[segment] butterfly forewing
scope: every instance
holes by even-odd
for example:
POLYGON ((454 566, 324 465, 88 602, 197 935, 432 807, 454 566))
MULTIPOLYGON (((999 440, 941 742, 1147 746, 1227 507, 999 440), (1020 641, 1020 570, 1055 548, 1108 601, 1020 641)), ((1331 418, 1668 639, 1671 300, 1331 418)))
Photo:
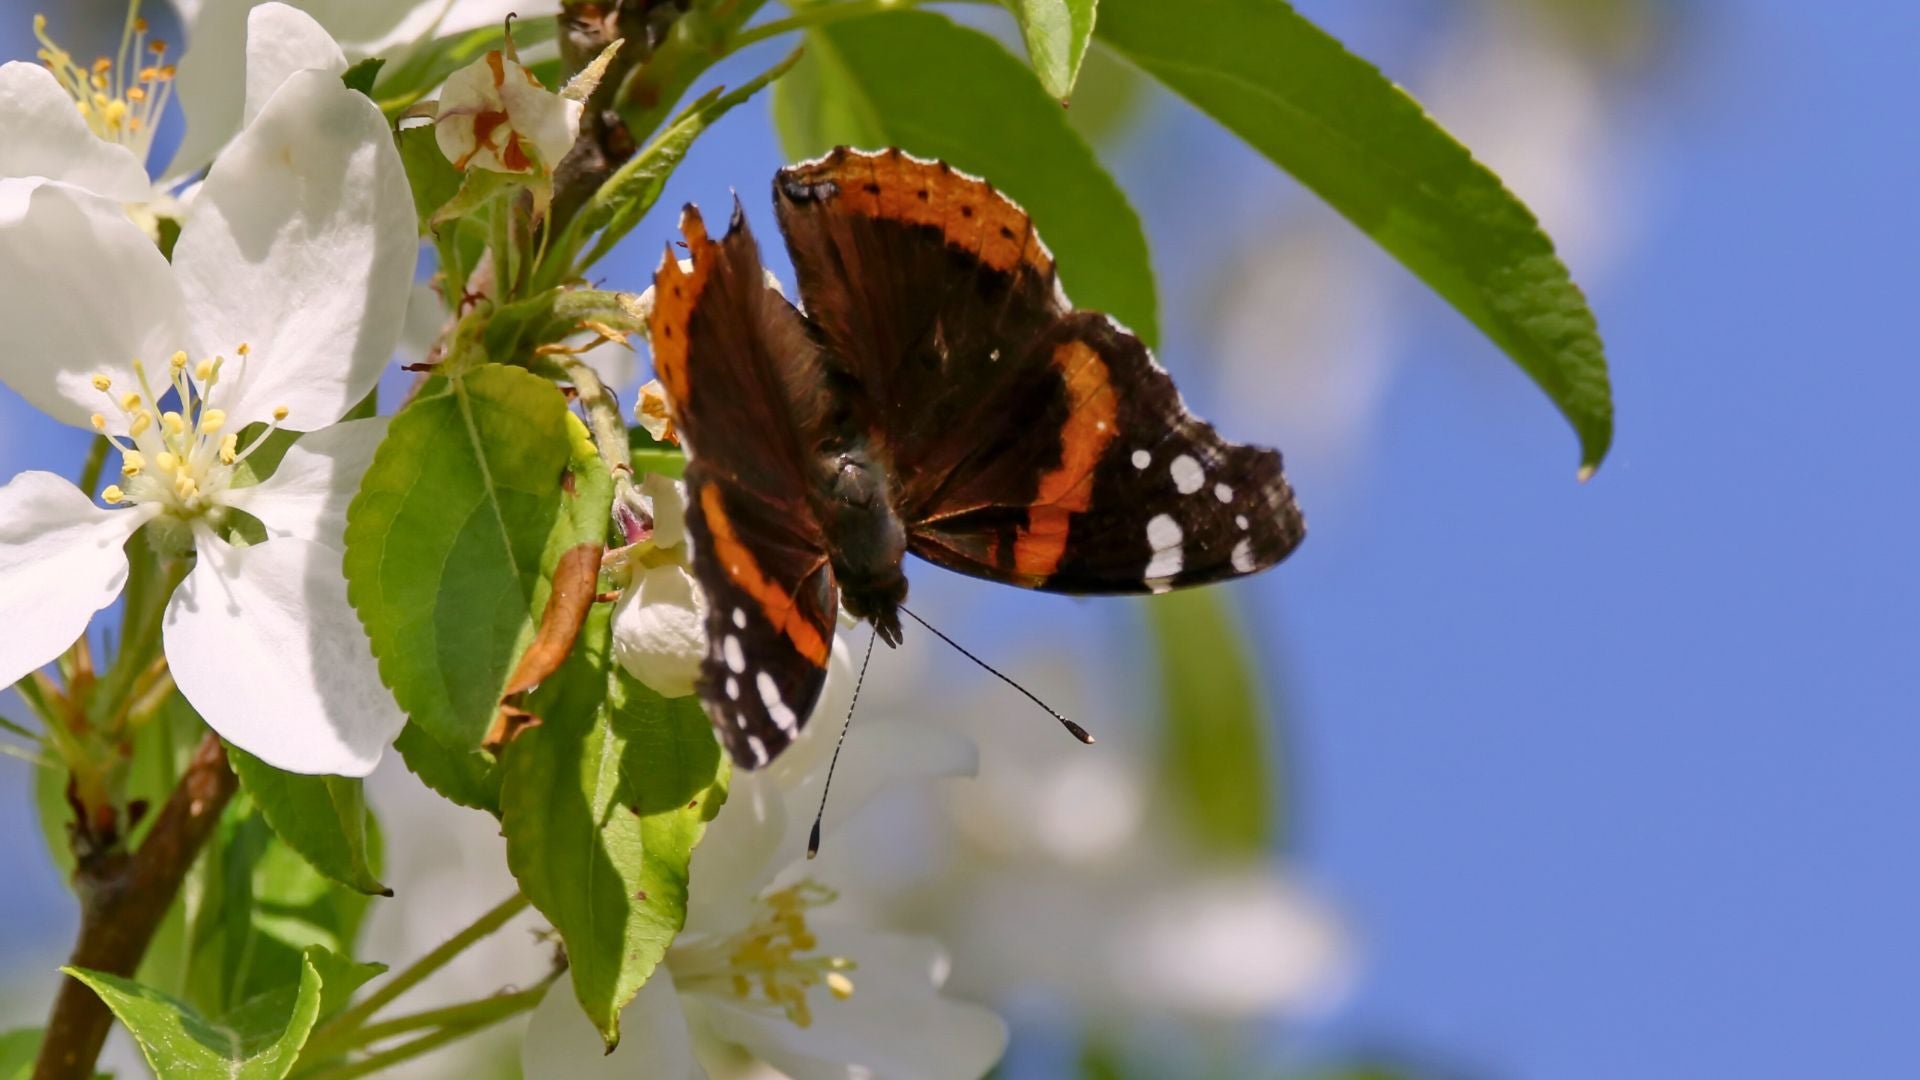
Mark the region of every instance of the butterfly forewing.
POLYGON ((799 314, 766 282, 756 247, 738 208, 725 238, 711 240, 697 211, 689 206, 682 219, 691 265, 683 268, 670 251, 656 275, 651 335, 655 364, 673 406, 675 426, 693 453, 686 476, 694 572, 707 600, 708 649, 697 691, 734 760, 748 769, 767 764, 805 724, 824 682, 838 602, 823 535, 808 493, 807 433, 816 423, 823 395, 817 351, 799 314))

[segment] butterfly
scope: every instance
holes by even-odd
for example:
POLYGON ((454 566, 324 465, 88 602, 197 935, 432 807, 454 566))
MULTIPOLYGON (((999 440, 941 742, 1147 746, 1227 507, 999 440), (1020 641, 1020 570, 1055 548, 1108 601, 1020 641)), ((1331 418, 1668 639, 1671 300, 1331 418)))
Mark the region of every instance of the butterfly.
POLYGON ((796 307, 769 279, 737 197, 726 234, 715 240, 691 203, 680 220, 688 261, 669 248, 655 276, 650 345, 688 461, 685 476, 694 573, 708 600, 708 644, 697 691, 734 761, 749 770, 769 764, 802 730, 825 682, 838 611, 866 620, 889 646, 900 642, 906 554, 972 577, 1067 595, 1157 592, 1252 574, 1281 562, 1304 537, 1304 522, 1275 450, 1231 444, 1187 411, 1173 383, 1139 339, 1102 313, 1074 309, 1061 289, 1054 259, 1023 210, 983 180, 894 149, 873 153, 845 149, 777 171, 772 191, 803 303, 796 307))

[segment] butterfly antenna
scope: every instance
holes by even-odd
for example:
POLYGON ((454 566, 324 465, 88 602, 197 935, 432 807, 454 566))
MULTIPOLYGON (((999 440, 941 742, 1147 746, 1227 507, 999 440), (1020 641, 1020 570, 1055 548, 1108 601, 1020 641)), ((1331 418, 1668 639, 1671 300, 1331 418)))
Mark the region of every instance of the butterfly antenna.
POLYGON ((1072 735, 1085 745, 1095 743, 1094 737, 1081 726, 1047 704, 1025 687, 987 663, 902 605, 899 609, 971 661, 1015 689, 1058 721, 1072 735))
POLYGON ((823 788, 819 807, 809 837, 807 856, 811 860, 817 856, 821 843, 822 824, 831 782, 857 703, 858 697, 873 651, 875 633, 870 632, 868 647, 856 683, 845 720, 837 741, 823 788))

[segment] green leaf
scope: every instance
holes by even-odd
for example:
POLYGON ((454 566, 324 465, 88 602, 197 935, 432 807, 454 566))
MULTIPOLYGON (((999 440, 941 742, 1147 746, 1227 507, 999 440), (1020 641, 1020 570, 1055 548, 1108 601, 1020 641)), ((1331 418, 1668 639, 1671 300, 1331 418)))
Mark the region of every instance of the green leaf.
POLYGON ((1064 104, 1070 97, 1095 26, 1097 0, 1007 0, 1020 26, 1034 70, 1047 93, 1064 104))
POLYGON ((394 744, 407 768, 429 788, 455 804, 498 816, 500 779, 497 762, 492 756, 476 748, 455 749, 442 742, 419 725, 410 721, 394 744))
POLYGON ((243 1080, 278 1080, 289 1073, 319 1014, 322 990, 321 973, 310 955, 303 961, 298 985, 251 1001, 219 1021, 211 1021, 178 999, 122 977, 71 967, 61 969, 95 991, 130 1032, 160 1080, 198 1080, 215 1076, 243 1080))
POLYGON ((352 65, 342 74, 342 82, 350 89, 372 97, 374 84, 386 60, 380 57, 367 57, 352 65))
POLYGON ((397 136, 397 147, 410 185, 421 233, 429 233, 436 213, 460 192, 463 177, 441 150, 436 139, 434 125, 428 124, 401 130, 397 136))
POLYGON ((1097 36, 1288 171, 1379 243, 1482 330, 1536 381, 1571 422, 1582 444, 1583 477, 1599 465, 1612 439, 1612 407, 1606 361, 1595 318, 1530 210, 1400 89, 1280 0, 1105 0, 1097 36))
POLYGON ((812 157, 841 144, 873 149, 894 145, 986 178, 1021 204, 1057 257, 1064 286, 1079 305, 1113 314, 1151 344, 1157 337, 1156 303, 1150 258, 1139 220, 1122 192, 1067 121, 1065 111, 1027 75, 1022 64, 991 38, 925 12, 896 12, 832 24, 808 32, 804 60, 775 86, 774 111, 784 150, 793 158, 812 157))
POLYGON ((646 981, 685 921, 690 855, 726 795, 727 764, 697 698, 663 699, 608 661, 610 608, 597 604, 571 661, 544 685, 529 706, 543 721, 519 735, 505 749, 501 804, 509 867, 532 903, 550 920, 566 944, 576 996, 610 1047, 619 1040, 619 1012, 646 981))
POLYGON ((1270 852, 1283 827, 1276 819, 1278 784, 1269 772, 1265 720, 1251 657, 1221 591, 1194 589, 1159 596, 1146 605, 1160 667, 1162 725, 1160 762, 1167 790, 1194 837, 1206 847, 1225 854, 1254 855, 1270 852))
POLYGON ((551 540, 575 528, 566 511, 575 428, 560 390, 524 369, 484 365, 426 390, 396 416, 349 510, 345 561, 350 597, 366 628, 384 680, 414 724, 451 752, 476 749, 491 724, 519 656, 533 637, 547 586, 541 568, 551 540))
POLYGON ((277 836, 321 873, 339 884, 363 893, 389 896, 393 893, 375 878, 368 860, 367 833, 368 814, 362 782, 357 778, 300 775, 279 770, 235 747, 227 747, 232 768, 277 836))
POLYGON ((44 1036, 43 1030, 38 1028, 23 1028, 0 1033, 0 1080, 28 1080, 44 1036))
POLYGON ((579 271, 594 264, 617 244, 655 204, 673 172, 677 169, 697 138, 734 107, 744 102, 794 66, 801 56, 797 51, 729 93, 716 88, 689 107, 638 154, 607 179, 568 226, 568 241, 558 247, 561 252, 576 251, 581 239, 597 230, 601 231, 591 251, 576 264, 579 271))

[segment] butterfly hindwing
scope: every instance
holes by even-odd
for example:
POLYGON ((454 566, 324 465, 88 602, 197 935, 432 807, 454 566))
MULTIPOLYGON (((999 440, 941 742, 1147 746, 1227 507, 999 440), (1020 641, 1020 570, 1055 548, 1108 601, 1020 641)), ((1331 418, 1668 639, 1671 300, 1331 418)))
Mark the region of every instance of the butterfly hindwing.
POLYGON ((1022 450, 1042 467, 1017 470, 992 461, 981 464, 984 473, 1000 465, 1008 476, 1039 473, 1033 489, 1010 485, 1004 502, 950 514, 935 506, 912 530, 914 551, 926 559, 963 573, 1064 593, 1091 594, 1157 591, 1233 578, 1268 568, 1285 558, 1304 537, 1304 523, 1275 450, 1231 444, 1186 410, 1171 380, 1137 338, 1098 313, 1077 312, 1060 320, 1035 346, 1052 358, 1064 420, 1050 427, 1055 441, 1050 451, 1022 450))
POLYGON ((782 518, 785 509, 715 477, 696 458, 688 470, 688 526, 694 550, 693 570, 707 602, 706 625, 708 647, 696 688, 709 715, 735 762, 749 769, 766 765, 797 736, 809 717, 825 682, 839 602, 827 556, 797 541, 782 518))

